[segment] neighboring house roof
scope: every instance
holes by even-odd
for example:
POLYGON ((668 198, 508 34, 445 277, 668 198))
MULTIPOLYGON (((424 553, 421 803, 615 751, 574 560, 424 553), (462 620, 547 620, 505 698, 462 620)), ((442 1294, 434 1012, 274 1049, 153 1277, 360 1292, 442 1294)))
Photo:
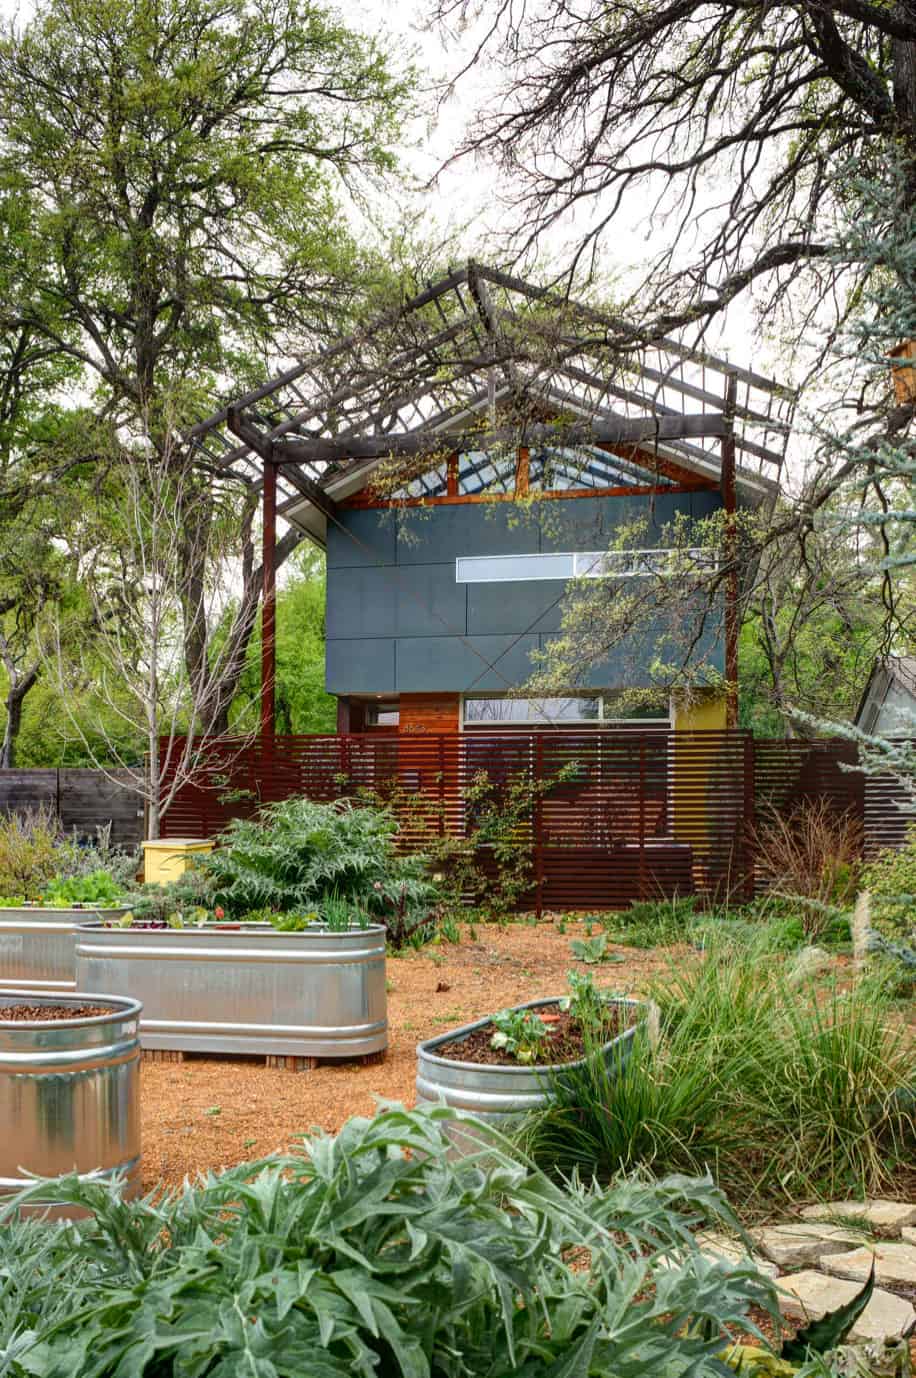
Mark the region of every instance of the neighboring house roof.
POLYGON ((855 723, 864 732, 877 735, 911 735, 916 729, 916 656, 889 656, 875 662, 855 717, 855 723))
POLYGON ((630 446, 718 483, 723 436, 734 433, 737 485, 746 500, 760 503, 776 495, 796 395, 773 380, 668 337, 645 344, 626 321, 472 261, 357 332, 312 355, 193 427, 188 438, 206 462, 230 469, 253 487, 258 487, 265 458, 279 464, 280 514, 320 541, 336 503, 365 487, 375 470, 392 455, 435 456, 449 442, 477 449, 498 439, 518 445, 543 443, 556 433, 544 416, 564 416, 563 444, 596 443, 630 446))

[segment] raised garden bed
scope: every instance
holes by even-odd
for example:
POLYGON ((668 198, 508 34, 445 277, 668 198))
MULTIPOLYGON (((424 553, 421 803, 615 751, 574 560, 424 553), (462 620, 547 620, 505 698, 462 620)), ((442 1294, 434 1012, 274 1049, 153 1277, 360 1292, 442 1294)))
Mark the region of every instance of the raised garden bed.
MULTIPOLYGON (((417 1047, 418 1066, 416 1084, 418 1104, 444 1103, 503 1130, 510 1128, 525 1115, 544 1107, 552 1097, 552 1079, 562 1071, 581 1064, 582 1035, 570 1033, 569 1021, 557 1022, 557 1061, 546 1060, 527 1066, 489 1046, 494 1027, 489 1017, 422 1042, 417 1047), (569 1057, 570 1051, 580 1051, 580 1056, 569 1057)), ((617 1019, 611 1036, 601 1049, 609 1063, 626 1059, 639 1022, 645 1015, 647 1006, 638 1001, 621 998, 611 1001, 617 1019)), ((532 1010, 543 1016, 559 1012, 557 996, 515 1005, 514 1010, 532 1010)), ((473 1136, 451 1134, 457 1147, 466 1149, 480 1147, 473 1136)))
MULTIPOLYGON (((140 1190, 139 1038, 140 1003, 133 999, 79 993, 63 994, 16 988, 0 990, 0 1127, 0 1197, 19 1190, 29 1182, 26 1174, 53 1177, 75 1171, 85 1176, 108 1178, 118 1171, 127 1174, 127 1195, 140 1190)), ((40 1201, 30 1207, 41 1210, 40 1201)))
POLYGON ((102 921, 124 915, 126 907, 104 909, 89 902, 79 906, 55 908, 36 904, 19 907, 0 907, 0 987, 47 991, 71 991, 75 989, 75 935, 78 925, 97 919, 102 921))
POLYGON ((388 1041, 384 927, 377 925, 338 932, 317 925, 301 932, 279 932, 267 924, 206 925, 187 929, 107 926, 96 922, 79 927, 76 945, 77 975, 80 991, 132 994, 144 1003, 139 1035, 143 1049, 236 1054, 262 1054, 270 1058, 299 1059, 302 1066, 318 1058, 345 1059, 381 1053, 388 1041))

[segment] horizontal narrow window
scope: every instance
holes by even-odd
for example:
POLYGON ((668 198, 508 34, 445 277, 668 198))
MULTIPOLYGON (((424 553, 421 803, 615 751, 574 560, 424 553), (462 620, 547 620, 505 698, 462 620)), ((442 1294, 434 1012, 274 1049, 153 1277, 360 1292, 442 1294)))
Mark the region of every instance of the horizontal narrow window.
POLYGON ((654 549, 467 557, 459 557, 456 561, 456 581, 469 583, 536 580, 567 580, 573 578, 627 578, 708 572, 717 568, 717 555, 713 549, 694 548, 690 549, 654 549))
POLYGON ((574 572, 574 556, 570 554, 527 554, 517 555, 474 557, 459 557, 456 562, 456 581, 473 583, 521 580, 570 579, 574 572))

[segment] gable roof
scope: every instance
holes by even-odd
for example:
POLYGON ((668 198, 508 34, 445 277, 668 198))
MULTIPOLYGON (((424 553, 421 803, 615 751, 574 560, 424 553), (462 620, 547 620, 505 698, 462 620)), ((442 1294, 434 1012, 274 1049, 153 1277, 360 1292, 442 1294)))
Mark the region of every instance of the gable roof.
POLYGON ((337 501, 365 487, 375 470, 395 455, 436 457, 445 448, 481 448, 496 442, 519 445, 543 442, 638 447, 642 464, 648 454, 719 482, 722 438, 734 434, 737 486, 754 502, 776 495, 796 394, 767 377, 667 337, 646 343, 626 320, 471 261, 364 328, 319 351, 199 423, 187 434, 191 445, 208 463, 228 469, 257 489, 265 459, 278 464, 278 513, 320 541, 337 501), (545 415, 563 417, 562 428, 543 420, 545 415))
POLYGON ((912 715, 916 720, 916 656, 889 656, 876 659, 863 693, 854 720, 855 724, 867 733, 875 732, 887 697, 893 688, 898 687, 912 700, 912 715))

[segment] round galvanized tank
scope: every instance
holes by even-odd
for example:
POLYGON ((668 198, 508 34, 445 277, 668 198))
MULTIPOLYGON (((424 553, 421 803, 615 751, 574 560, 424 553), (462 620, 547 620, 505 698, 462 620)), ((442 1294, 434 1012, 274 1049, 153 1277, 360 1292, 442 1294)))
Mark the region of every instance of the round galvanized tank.
POLYGON ((76 939, 77 980, 81 990, 130 994, 143 1001, 140 1040, 144 1048, 206 1052, 332 1058, 358 1057, 385 1050, 388 1040, 384 926, 378 925, 336 933, 316 925, 302 932, 279 932, 267 924, 213 925, 184 929, 107 928, 99 924, 80 926, 76 939))
POLYGON ((35 906, 0 908, 0 987, 67 992, 75 990, 75 934, 78 924, 118 917, 126 912, 126 908, 100 909, 87 905, 79 909, 35 906))
MULTIPOLYGON (((443 1055, 448 1045, 491 1022, 485 1018, 421 1042, 417 1047, 418 1068, 416 1081, 417 1105, 442 1103, 504 1131, 509 1130, 527 1114, 544 1107, 552 1097, 552 1077, 582 1063, 555 1064, 549 1068, 518 1065, 491 1065, 454 1061, 443 1055)), ((637 1029, 634 1025, 606 1044, 603 1050, 608 1059, 624 1060, 628 1055, 637 1029)), ((476 1151, 480 1146, 479 1139, 451 1124, 447 1130, 458 1151, 476 1151)), ((560 997, 549 997, 528 1002, 513 1008, 523 1010, 555 1005, 560 997)), ((613 1003, 641 1011, 645 1008, 642 1002, 621 998, 613 1003)))
POLYGON ((105 1178, 120 1170, 128 1175, 127 1195, 140 1190, 139 1042, 138 1033, 141 1005, 137 1000, 98 994, 0 989, 0 1005, 65 1005, 74 1009, 91 1003, 111 1011, 100 1016, 12 1023, 0 1021, 0 1197, 26 1186, 28 1174, 52 1177, 73 1172, 105 1178))

